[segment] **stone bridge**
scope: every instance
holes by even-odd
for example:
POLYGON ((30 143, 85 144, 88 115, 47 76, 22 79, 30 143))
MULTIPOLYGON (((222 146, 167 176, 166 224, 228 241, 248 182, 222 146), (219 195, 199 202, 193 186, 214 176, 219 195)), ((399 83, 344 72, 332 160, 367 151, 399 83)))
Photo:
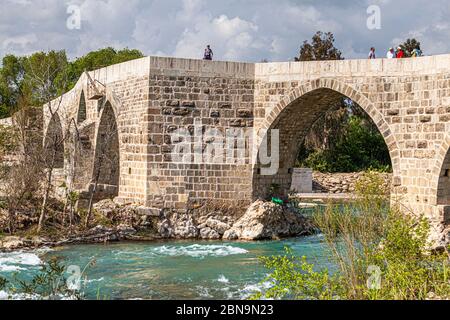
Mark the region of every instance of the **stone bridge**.
POLYGON ((61 97, 45 108, 44 126, 48 137, 53 133, 65 138, 56 162, 64 177, 79 190, 87 190, 98 182, 97 198, 116 197, 123 202, 133 202, 154 208, 189 209, 205 199, 247 205, 255 198, 266 195, 272 185, 277 184, 285 191, 289 188, 299 145, 313 123, 338 99, 346 97, 357 103, 372 119, 382 134, 389 149, 394 171, 392 197, 414 212, 426 214, 440 233, 449 221, 450 193, 450 54, 412 59, 351 60, 323 62, 249 63, 222 62, 154 57, 147 57, 83 74, 73 89, 61 97), (228 157, 221 161, 217 150, 213 159, 198 158, 193 162, 175 161, 173 152, 183 139, 173 134, 183 130, 201 138, 192 140, 193 148, 204 150, 211 146, 225 145, 228 157), (276 138, 272 133, 279 129, 279 164, 270 175, 256 156, 266 144, 270 150, 276 138), (230 145, 227 140, 208 136, 214 131, 236 137, 230 145), (243 153, 238 145, 247 147, 243 153), (252 132, 242 136, 241 132, 252 132))

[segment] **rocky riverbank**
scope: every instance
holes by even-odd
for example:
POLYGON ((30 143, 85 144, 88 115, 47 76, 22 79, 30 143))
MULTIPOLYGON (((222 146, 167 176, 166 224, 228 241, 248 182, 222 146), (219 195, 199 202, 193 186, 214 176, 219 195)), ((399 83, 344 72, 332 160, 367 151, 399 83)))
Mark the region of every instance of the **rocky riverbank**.
MULTIPOLYGON (((322 193, 345 194, 351 194, 355 192, 357 182, 364 176, 365 172, 349 173, 329 173, 313 172, 313 189, 315 193, 322 193)), ((388 173, 380 173, 380 177, 384 180, 384 186, 388 191, 391 184, 392 178, 392 174, 388 173)))
POLYGON ((122 205, 111 200, 103 200, 95 205, 96 226, 88 230, 72 230, 69 234, 62 236, 55 235, 51 237, 9 236, 0 238, 0 250, 11 251, 25 248, 52 247, 73 244, 100 243, 116 241, 150 241, 176 239, 220 240, 256 240, 275 239, 312 234, 314 230, 308 219, 292 209, 269 202, 259 200, 254 203, 242 214, 231 214, 219 209, 213 210, 198 209, 185 212, 179 211, 150 209, 132 205, 122 205))

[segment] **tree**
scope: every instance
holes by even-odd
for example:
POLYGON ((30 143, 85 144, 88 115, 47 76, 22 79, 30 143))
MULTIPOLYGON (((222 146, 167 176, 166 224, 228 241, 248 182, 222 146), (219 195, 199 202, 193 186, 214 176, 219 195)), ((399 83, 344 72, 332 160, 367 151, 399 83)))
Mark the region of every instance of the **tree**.
POLYGON ((81 57, 70 63, 68 67, 69 81, 69 87, 72 88, 76 83, 81 75, 85 71, 90 71, 101 68, 106 67, 111 65, 128 61, 144 57, 143 54, 138 50, 134 50, 126 48, 122 50, 116 50, 110 47, 106 48, 91 52, 81 57))
POLYGON ((330 32, 325 33, 318 31, 312 38, 312 42, 304 41, 302 47, 301 45, 299 56, 295 58, 295 61, 307 61, 330 60, 342 60, 344 59, 340 50, 337 49, 334 45, 335 40, 334 35, 330 32))
MULTIPOLYGON (((29 106, 26 96, 18 99, 18 111, 14 114, 13 119, 14 126, 9 127, 0 128, 0 153, 1 167, 0 184, 2 189, 2 193, 5 194, 4 203, 4 207, 8 214, 8 232, 13 233, 16 227, 16 217, 19 210, 34 202, 40 193, 42 179, 44 175, 41 158, 42 154, 41 131, 42 128, 41 123, 42 119, 36 109, 29 106)), ((29 214, 27 220, 33 219, 29 214)))
POLYGON ((24 71, 23 65, 25 58, 21 57, 17 57, 12 55, 6 55, 2 60, 2 66, 0 69, 0 119, 11 116, 14 110, 17 106, 18 100, 22 92, 23 87, 24 71))
POLYGON ((59 151, 64 150, 64 144, 68 134, 65 134, 57 128, 62 127, 58 113, 60 109, 62 100, 62 96, 56 99, 63 91, 67 89, 67 58, 64 51, 51 51, 47 53, 39 52, 34 54, 25 61, 24 68, 25 72, 24 87, 30 92, 31 102, 35 105, 45 106, 45 116, 48 116, 49 122, 49 126, 47 129, 47 135, 43 137, 44 145, 44 150, 42 159, 46 174, 46 178, 44 182, 44 188, 37 232, 41 232, 46 219, 47 207, 53 185, 54 171, 56 167, 59 163, 64 161, 64 155, 59 151))
POLYGON ((406 58, 407 57, 411 57, 413 49, 421 49, 421 43, 414 38, 410 39, 408 38, 404 43, 400 45, 400 46, 405 53, 406 58))

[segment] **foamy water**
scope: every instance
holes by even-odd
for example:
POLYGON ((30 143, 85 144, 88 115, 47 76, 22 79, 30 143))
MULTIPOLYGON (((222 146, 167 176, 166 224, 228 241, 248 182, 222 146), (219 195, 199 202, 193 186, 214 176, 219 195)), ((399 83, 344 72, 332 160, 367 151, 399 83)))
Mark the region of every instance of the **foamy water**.
MULTIPOLYGON (((161 299, 165 300, 182 299, 246 299, 257 293, 268 289, 273 284, 264 281, 268 271, 259 262, 259 257, 283 254, 285 245, 291 247, 295 254, 299 256, 317 257, 317 261, 310 261, 322 267, 325 259, 320 237, 309 237, 279 241, 257 242, 203 242, 127 243, 70 246, 53 251, 43 250, 27 252, 0 253, 0 276, 10 276, 17 272, 20 278, 31 279, 39 270, 43 262, 55 257, 59 257, 65 266, 79 266, 81 271, 95 259, 95 265, 86 268, 82 281, 83 292, 88 299, 104 298, 109 299, 161 299)), ((5 292, 0 292, 0 299, 38 299, 41 297, 18 295, 10 296, 5 292)))
POLYGON ((162 255, 175 256, 187 256, 197 258, 204 258, 209 256, 214 257, 244 254, 248 253, 248 251, 239 247, 228 245, 204 245, 194 244, 194 245, 183 247, 185 246, 164 246, 154 249, 154 253, 155 252, 162 255))
POLYGON ((10 272, 14 271, 27 270, 31 266, 38 266, 42 264, 42 261, 39 257, 37 253, 33 253, 21 251, 9 253, 0 253, 0 272, 10 272))

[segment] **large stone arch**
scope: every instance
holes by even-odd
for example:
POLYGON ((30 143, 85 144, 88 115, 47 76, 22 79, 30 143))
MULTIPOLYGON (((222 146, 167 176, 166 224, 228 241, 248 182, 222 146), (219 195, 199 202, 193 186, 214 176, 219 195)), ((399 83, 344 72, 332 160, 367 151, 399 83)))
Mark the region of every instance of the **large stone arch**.
POLYGON ((95 145, 94 160, 92 174, 92 184, 97 185, 96 194, 96 199, 106 198, 110 198, 118 196, 120 183, 120 146, 118 122, 115 109, 109 100, 106 101, 99 115, 99 120, 95 138, 95 145))
MULTIPOLYGON (((286 191, 290 188, 292 170, 299 145, 313 123, 328 109, 331 102, 343 97, 349 98, 360 106, 372 120, 382 135, 389 151, 392 163, 395 180, 398 180, 400 157, 399 149, 395 137, 380 111, 376 109, 372 102, 364 95, 345 83, 332 79, 322 78, 303 82, 286 96, 282 98, 265 118, 258 129, 257 138, 257 151, 258 157, 254 157, 253 179, 252 183, 253 191, 253 198, 265 196, 270 185, 274 183, 279 185, 286 191), (271 129, 280 129, 280 164, 278 172, 275 176, 263 176, 258 161, 261 144, 271 129), (308 109, 308 104, 314 103, 314 107, 308 109)), ((396 181, 395 185, 400 185, 400 182, 396 181)))
POLYGON ((64 135, 62 123, 60 117, 58 113, 54 113, 51 117, 48 123, 45 135, 44 142, 44 148, 45 164, 47 168, 58 169, 64 169, 65 147, 64 135))

